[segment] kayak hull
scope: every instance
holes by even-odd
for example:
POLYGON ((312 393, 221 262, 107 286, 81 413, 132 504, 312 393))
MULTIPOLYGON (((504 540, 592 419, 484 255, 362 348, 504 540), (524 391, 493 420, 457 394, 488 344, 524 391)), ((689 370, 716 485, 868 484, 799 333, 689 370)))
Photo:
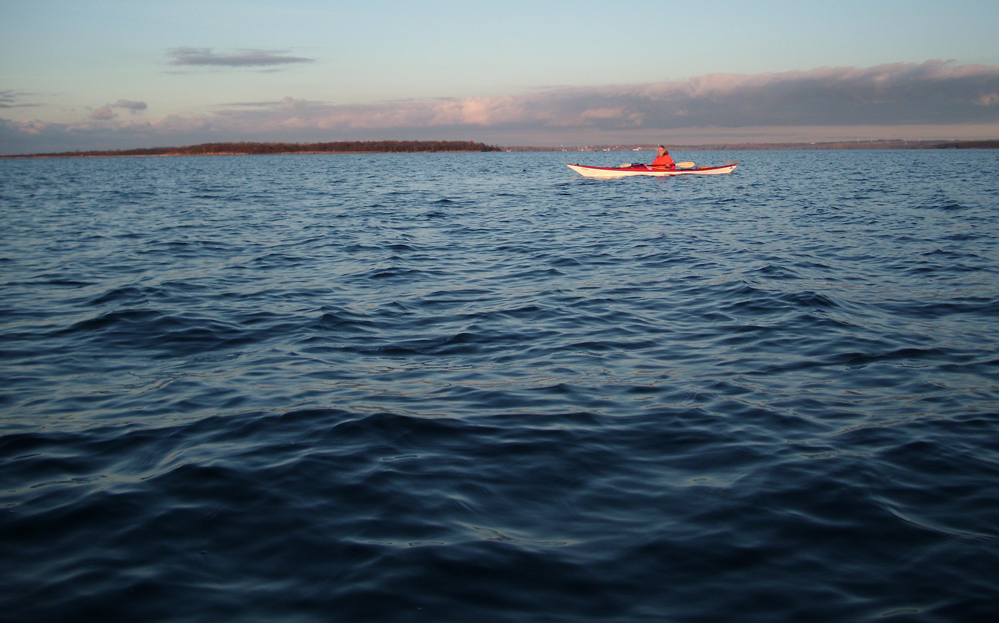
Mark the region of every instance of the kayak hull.
POLYGON ((670 170, 644 165, 635 165, 627 167, 598 167, 575 164, 567 164, 569 168, 585 177, 598 178, 613 178, 635 176, 669 177, 685 175, 712 175, 731 174, 735 169, 738 163, 733 163, 715 167, 702 167, 683 169, 674 169, 670 170))

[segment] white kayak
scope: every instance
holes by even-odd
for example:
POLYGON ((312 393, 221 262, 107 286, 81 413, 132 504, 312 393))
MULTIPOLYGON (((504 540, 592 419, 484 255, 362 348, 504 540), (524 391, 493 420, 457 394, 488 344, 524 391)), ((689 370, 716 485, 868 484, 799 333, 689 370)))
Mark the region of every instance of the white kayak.
POLYGON ((738 161, 730 161, 721 166, 682 168, 678 165, 676 169, 670 169, 637 163, 629 164, 618 167, 599 167, 576 164, 567 164, 569 168, 585 177, 598 178, 612 178, 642 175, 646 176, 665 177, 684 175, 716 175, 732 173, 738 165, 738 161))

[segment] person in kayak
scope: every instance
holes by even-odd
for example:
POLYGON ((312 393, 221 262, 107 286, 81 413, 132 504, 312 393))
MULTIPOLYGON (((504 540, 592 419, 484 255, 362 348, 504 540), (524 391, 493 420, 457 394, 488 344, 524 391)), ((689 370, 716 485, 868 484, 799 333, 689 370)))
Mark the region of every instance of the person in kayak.
POLYGON ((675 163, 664 146, 659 145, 657 149, 657 155, 653 161, 651 166, 656 167, 664 167, 671 170, 676 168, 675 163))

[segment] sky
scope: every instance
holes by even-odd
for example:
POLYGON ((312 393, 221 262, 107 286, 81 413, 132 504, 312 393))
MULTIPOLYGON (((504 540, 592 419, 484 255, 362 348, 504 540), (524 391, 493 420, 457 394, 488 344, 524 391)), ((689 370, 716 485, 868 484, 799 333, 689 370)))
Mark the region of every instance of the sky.
POLYGON ((383 0, 377 3, 326 1, 0 0, 0 154, 184 145, 216 141, 471 140, 500 145, 672 144, 899 139, 999 139, 999 3, 994 0, 787 2, 783 1, 618 3, 584 0, 479 2, 383 0))

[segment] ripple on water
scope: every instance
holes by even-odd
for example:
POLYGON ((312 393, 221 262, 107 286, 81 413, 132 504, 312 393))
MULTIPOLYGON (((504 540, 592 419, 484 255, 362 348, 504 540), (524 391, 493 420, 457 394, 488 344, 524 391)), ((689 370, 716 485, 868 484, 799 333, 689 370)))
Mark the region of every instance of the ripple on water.
MULTIPOLYGON (((506 621, 769 620, 988 620, 998 602, 999 390, 996 152, 802 152, 701 153, 699 161, 740 159, 736 174, 715 178, 584 180, 567 171, 562 153, 438 154, 0 161, 0 374, 0 543, 0 605, 12 620, 190 620, 221 619, 506 621)), ((635 156, 590 152, 592 163, 613 165, 635 156)))

